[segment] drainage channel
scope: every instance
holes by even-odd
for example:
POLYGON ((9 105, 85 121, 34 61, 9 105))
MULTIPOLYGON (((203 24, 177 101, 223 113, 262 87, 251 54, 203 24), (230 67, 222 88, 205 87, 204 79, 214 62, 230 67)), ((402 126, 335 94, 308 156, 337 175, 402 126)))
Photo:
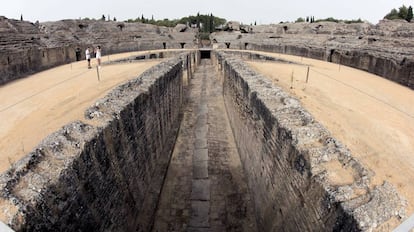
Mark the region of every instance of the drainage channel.
POLYGON ((170 231, 257 231, 256 226, 253 203, 250 196, 240 160, 225 109, 222 93, 222 83, 210 59, 202 59, 200 65, 194 75, 190 87, 188 103, 184 110, 184 117, 174 150, 159 202, 153 226, 153 232, 170 231))

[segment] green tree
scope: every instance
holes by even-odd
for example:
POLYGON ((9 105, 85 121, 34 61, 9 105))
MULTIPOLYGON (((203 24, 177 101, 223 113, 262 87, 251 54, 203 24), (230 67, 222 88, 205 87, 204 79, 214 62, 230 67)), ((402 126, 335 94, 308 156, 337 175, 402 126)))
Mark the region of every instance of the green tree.
POLYGON ((209 21, 210 27, 210 31, 208 32, 212 33, 215 29, 214 21, 214 17, 212 13, 210 15, 209 21))
POLYGON ((197 16, 196 23, 197 21, 196 25, 197 23, 197 28, 200 28, 200 15, 201 14, 197 13, 197 16))
POLYGON ((301 17, 300 17, 295 21, 297 23, 302 22, 306 22, 304 21, 306 20, 301 17))
POLYGON ((213 16, 213 14, 205 15, 199 14, 198 12, 197 16, 192 16, 184 17, 180 19, 175 19, 171 20, 166 18, 162 20, 155 20, 154 17, 151 17, 151 20, 147 19, 145 19, 143 15, 139 18, 126 20, 126 22, 139 22, 152 24, 160 26, 173 27, 174 27, 178 24, 203 25, 201 29, 200 28, 200 32, 206 33, 208 34, 214 31, 216 26, 223 25, 227 22, 226 21, 225 19, 213 16))
POLYGON ((406 19, 408 13, 408 9, 404 4, 403 6, 399 8, 399 10, 398 15, 400 19, 406 19))
POLYGON ((413 19, 413 11, 411 6, 408 7, 408 8, 404 5, 400 7, 399 8, 398 10, 394 8, 383 18, 385 19, 392 20, 399 19, 403 19, 409 22, 413 19))
POLYGON ((398 10, 396 10, 395 8, 391 10, 384 18, 390 20, 399 19, 399 14, 398 10))
POLYGON ((413 9, 410 5, 407 11, 407 15, 405 19, 409 22, 411 22, 411 21, 413 18, 413 9))

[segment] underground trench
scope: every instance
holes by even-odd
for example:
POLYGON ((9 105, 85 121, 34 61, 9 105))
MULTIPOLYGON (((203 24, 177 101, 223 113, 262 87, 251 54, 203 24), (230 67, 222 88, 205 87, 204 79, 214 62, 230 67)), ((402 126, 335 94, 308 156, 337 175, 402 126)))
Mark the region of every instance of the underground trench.
POLYGON ((225 109, 221 79, 210 58, 210 51, 200 51, 201 63, 194 75, 189 89, 188 103, 184 108, 183 120, 168 170, 157 209, 153 231, 204 231, 208 229, 212 231, 257 231, 254 214, 254 209, 248 189, 246 181, 225 109))
POLYGON ((240 60, 226 53, 203 50, 185 52, 145 72, 138 78, 118 87, 85 112, 90 123, 76 122, 69 124, 50 136, 31 153, 0 178, 2 212, 0 219, 16 231, 259 231, 348 231, 369 230, 385 222, 401 209, 400 198, 391 185, 384 184, 356 198, 349 197, 346 191, 359 191, 369 185, 366 179, 367 170, 346 151, 319 123, 315 122, 296 100, 250 69, 240 60), (345 172, 352 171, 355 182, 339 186, 331 183, 325 175, 333 164, 343 168, 345 172))

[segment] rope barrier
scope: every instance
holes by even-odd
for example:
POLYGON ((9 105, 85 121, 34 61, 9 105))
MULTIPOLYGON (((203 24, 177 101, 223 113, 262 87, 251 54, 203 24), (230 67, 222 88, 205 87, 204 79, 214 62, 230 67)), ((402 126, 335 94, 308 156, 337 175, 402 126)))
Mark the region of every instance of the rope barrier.
POLYGON ((64 80, 55 84, 56 85, 49 86, 49 87, 42 90, 38 92, 24 98, 0 110, 0 112, 3 112, 21 103, 34 97, 51 89, 68 81, 76 78, 81 76, 87 72, 89 71, 87 70, 81 73, 64 80))
POLYGON ((403 114, 407 115, 409 117, 414 118, 414 115, 409 114, 409 113, 394 106, 387 102, 372 95, 366 92, 351 85, 337 79, 329 75, 315 70, 316 69, 311 69, 311 71, 312 71, 330 79, 342 84, 357 91, 374 99, 379 102, 380 102, 396 110, 403 114))

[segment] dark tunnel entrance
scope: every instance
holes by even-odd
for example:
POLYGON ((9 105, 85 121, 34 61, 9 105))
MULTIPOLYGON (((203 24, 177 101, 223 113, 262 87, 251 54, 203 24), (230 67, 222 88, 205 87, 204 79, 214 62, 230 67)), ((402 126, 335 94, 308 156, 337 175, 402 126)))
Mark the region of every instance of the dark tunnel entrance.
POLYGON ((211 59, 211 50, 200 50, 200 55, 201 59, 211 59))

